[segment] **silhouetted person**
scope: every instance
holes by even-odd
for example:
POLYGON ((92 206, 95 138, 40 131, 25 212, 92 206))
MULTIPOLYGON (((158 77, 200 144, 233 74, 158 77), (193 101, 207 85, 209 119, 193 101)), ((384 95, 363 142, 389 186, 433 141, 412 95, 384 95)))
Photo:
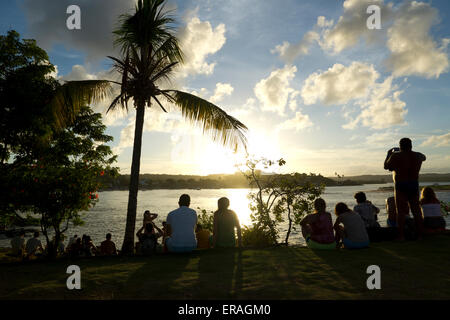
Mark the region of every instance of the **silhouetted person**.
POLYGON ((224 197, 218 200, 218 210, 214 214, 213 241, 213 247, 236 247, 235 230, 236 227, 238 238, 238 246, 241 247, 242 246, 241 233, 241 229, 239 221, 237 214, 233 211, 228 209, 230 202, 228 198, 224 197))
POLYGON ((201 224, 197 224, 196 231, 196 237, 198 245, 197 246, 198 249, 208 249, 211 247, 210 242, 210 231, 202 228, 201 224))
POLYGON ((114 242, 111 240, 112 236, 111 233, 107 233, 109 234, 106 234, 106 240, 102 241, 100 247, 100 255, 105 256, 109 256, 118 254, 117 253, 116 246, 114 242))
POLYGON ((39 239, 39 231, 35 231, 33 237, 28 240, 25 248, 27 253, 27 257, 29 257, 38 253, 38 250, 43 251, 43 249, 41 241, 39 239))
POLYGON ((156 227, 153 221, 152 223, 148 223, 144 226, 140 228, 136 234, 139 240, 139 244, 140 252, 144 255, 150 255, 156 252, 158 241, 157 243, 158 238, 162 236, 163 234, 162 230, 156 227), (155 232, 155 226, 158 232, 155 232))
POLYGON ((397 222, 399 235, 397 240, 405 240, 404 234, 405 218, 409 213, 409 208, 412 211, 419 236, 422 234, 423 225, 423 221, 419 203, 419 173, 422 163, 427 158, 421 153, 412 151, 412 141, 408 138, 404 138, 399 141, 400 148, 393 148, 389 150, 384 164, 384 168, 390 171, 394 171, 393 177, 395 186, 394 189, 397 214, 397 222))
POLYGON ((190 195, 184 194, 179 197, 179 208, 169 213, 166 220, 167 224, 167 235, 165 243, 169 252, 190 252, 197 248, 197 242, 195 234, 195 230, 197 223, 197 214, 195 210, 189 208, 190 204, 190 195))
POLYGON ((334 226, 336 233, 336 241, 339 247, 341 239, 345 248, 350 249, 354 249, 365 248, 369 246, 369 237, 365 227, 364 221, 362 219, 360 215, 349 209, 347 205, 343 202, 336 204, 335 209, 335 213, 337 217, 334 226))
POLYGON ((444 231, 446 226, 446 222, 442 215, 441 208, 441 204, 439 200, 438 200, 434 191, 431 187, 424 187, 421 194, 420 204, 422 209, 424 221, 424 227, 429 231, 444 231))
POLYGON ((305 240, 308 247, 312 249, 321 249, 325 250, 330 249, 335 249, 336 247, 335 238, 333 230, 332 218, 330 213, 326 211, 326 202, 321 198, 319 198, 314 201, 314 213, 306 216, 300 223, 302 230, 302 234, 305 240))
POLYGON ((14 256, 23 256, 25 248, 25 241, 24 237, 25 235, 25 231, 21 230, 20 233, 13 238, 10 243, 11 243, 11 254, 14 256))

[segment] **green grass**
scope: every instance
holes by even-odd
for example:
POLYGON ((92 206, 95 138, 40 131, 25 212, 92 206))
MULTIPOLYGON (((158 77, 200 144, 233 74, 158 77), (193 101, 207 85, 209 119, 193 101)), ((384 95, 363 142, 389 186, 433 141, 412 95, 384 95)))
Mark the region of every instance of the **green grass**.
MULTIPOLYGON (((0 299, 263 299, 450 299, 450 236, 440 235, 413 242, 388 242, 372 244, 371 248, 356 251, 342 250, 320 252, 298 247, 283 247, 262 249, 224 250, 210 250, 178 255, 159 255, 151 257, 118 257, 81 259, 72 261, 64 259, 56 261, 4 262, 0 264, 0 299), (66 287, 66 268, 71 264, 80 265, 82 289, 69 291, 66 287), (368 290, 366 286, 368 265, 378 265, 381 269, 381 290, 368 290)), ((0 253, 0 257, 5 257, 4 253, 0 253)))

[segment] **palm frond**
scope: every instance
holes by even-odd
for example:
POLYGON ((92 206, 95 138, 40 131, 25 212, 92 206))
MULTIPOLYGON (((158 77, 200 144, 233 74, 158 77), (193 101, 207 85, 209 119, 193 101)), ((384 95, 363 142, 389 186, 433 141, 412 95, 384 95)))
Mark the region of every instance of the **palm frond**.
POLYGON ((245 151, 246 149, 247 140, 245 134, 248 129, 245 125, 235 118, 229 115, 223 110, 217 106, 203 99, 189 93, 176 90, 166 90, 165 92, 170 94, 172 97, 174 102, 181 110, 183 117, 195 125, 200 125, 205 133, 209 133, 212 137, 214 141, 219 141, 225 146, 232 147, 236 152, 239 147, 244 147, 245 151))
POLYGON ((53 98, 50 103, 50 106, 55 117, 56 127, 61 128, 65 126, 71 122, 82 107, 88 105, 97 103, 102 101, 112 94, 112 89, 109 80, 87 80, 85 81, 71 81, 67 82, 57 89, 53 98))

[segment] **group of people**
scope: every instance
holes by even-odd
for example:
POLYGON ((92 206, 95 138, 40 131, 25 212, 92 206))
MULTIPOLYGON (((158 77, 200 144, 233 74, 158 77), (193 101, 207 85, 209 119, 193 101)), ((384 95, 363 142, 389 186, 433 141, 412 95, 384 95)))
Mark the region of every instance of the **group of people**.
POLYGON ((214 213, 213 228, 212 236, 209 230, 203 229, 202 225, 198 223, 198 218, 195 210, 189 208, 191 199, 189 195, 183 193, 178 202, 179 208, 169 213, 161 228, 156 225, 154 221, 158 215, 147 210, 144 213, 143 224, 136 234, 139 241, 136 245, 138 253, 146 255, 151 254, 159 250, 163 252, 190 252, 196 249, 206 249, 210 248, 242 246, 241 231, 239 220, 236 213, 229 209, 230 202, 228 198, 223 197, 218 200, 218 210, 214 213), (160 244, 159 242, 160 237, 162 239, 160 244), (236 231, 237 233, 237 243, 236 240, 236 231))
MULTIPOLYGON (((69 239, 67 247, 64 244, 64 235, 62 234, 58 244, 53 237, 49 245, 55 246, 56 256, 83 257, 117 255, 118 252, 114 243, 111 239, 112 235, 108 233, 105 241, 101 242, 100 246, 95 246, 90 236, 84 234, 81 238, 76 235, 69 239)), ((41 241, 39 238, 40 234, 39 231, 35 231, 32 238, 28 239, 25 243, 25 232, 21 231, 18 235, 11 240, 11 251, 10 255, 23 258, 26 260, 31 260, 43 257, 49 254, 49 249, 47 245, 43 246, 41 241)))
MULTIPOLYGON (((399 147, 389 150, 384 165, 385 169, 394 172, 394 196, 386 199, 387 228, 382 228, 377 220, 380 209, 367 200, 365 192, 355 193, 356 204, 352 210, 343 202, 336 204, 334 211, 336 218, 333 225, 331 214, 326 211, 326 203, 321 197, 314 201, 314 213, 307 215, 300 223, 307 246, 314 249, 331 249, 343 247, 351 249, 365 248, 369 246, 370 242, 384 240, 397 240, 402 241, 406 238, 420 238, 424 233, 445 232, 446 223, 441 213, 441 205, 432 187, 425 187, 419 196, 419 173, 422 163, 426 158, 423 154, 412 151, 412 141, 404 137, 400 142, 399 147), (411 209, 414 219, 408 216, 411 209)), ((183 193, 178 202, 179 208, 170 212, 160 228, 154 223, 158 215, 149 211, 144 211, 143 224, 136 234, 139 240, 136 246, 137 254, 148 255, 158 252, 188 252, 198 249, 242 246, 241 230, 237 214, 229 209, 230 201, 225 197, 218 199, 218 209, 214 214, 212 235, 199 224, 196 211, 189 207, 191 200, 189 195, 183 193)), ((76 235, 70 239, 68 247, 64 249, 63 238, 56 244, 58 252, 72 257, 102 255, 106 256, 119 254, 109 232, 105 240, 97 248, 87 234, 80 238, 76 235)), ((35 232, 34 236, 25 243, 23 232, 11 241, 13 252, 28 257, 32 255, 36 256, 45 252, 39 239, 39 232, 35 232)))

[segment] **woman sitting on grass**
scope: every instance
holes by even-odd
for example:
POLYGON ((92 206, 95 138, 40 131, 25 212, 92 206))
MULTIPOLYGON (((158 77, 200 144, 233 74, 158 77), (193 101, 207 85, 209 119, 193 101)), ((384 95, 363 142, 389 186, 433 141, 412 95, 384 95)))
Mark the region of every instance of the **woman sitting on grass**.
POLYGON ((326 212, 326 202, 321 198, 317 198, 314 203, 315 212, 306 216, 300 223, 302 230, 303 237, 305 238, 307 246, 312 249, 321 249, 325 250, 334 249, 336 247, 331 215, 329 212, 326 212))
POLYGON ((350 249, 354 249, 365 248, 369 246, 369 238, 365 226, 364 222, 360 215, 349 209, 345 203, 338 203, 335 208, 335 213, 337 217, 334 226, 336 233, 336 242, 338 247, 343 243, 345 248, 350 249))
POLYGON ((233 211, 228 209, 230 202, 228 198, 224 197, 218 200, 218 210, 214 213, 213 232, 213 244, 214 248, 219 247, 236 247, 235 228, 237 229, 238 239, 238 246, 241 247, 241 229, 239 221, 237 214, 233 211))
POLYGON ((434 191, 431 187, 426 187, 422 189, 420 203, 424 219, 424 227, 428 232, 445 231, 446 223, 441 213, 441 205, 439 200, 438 200, 434 191))

